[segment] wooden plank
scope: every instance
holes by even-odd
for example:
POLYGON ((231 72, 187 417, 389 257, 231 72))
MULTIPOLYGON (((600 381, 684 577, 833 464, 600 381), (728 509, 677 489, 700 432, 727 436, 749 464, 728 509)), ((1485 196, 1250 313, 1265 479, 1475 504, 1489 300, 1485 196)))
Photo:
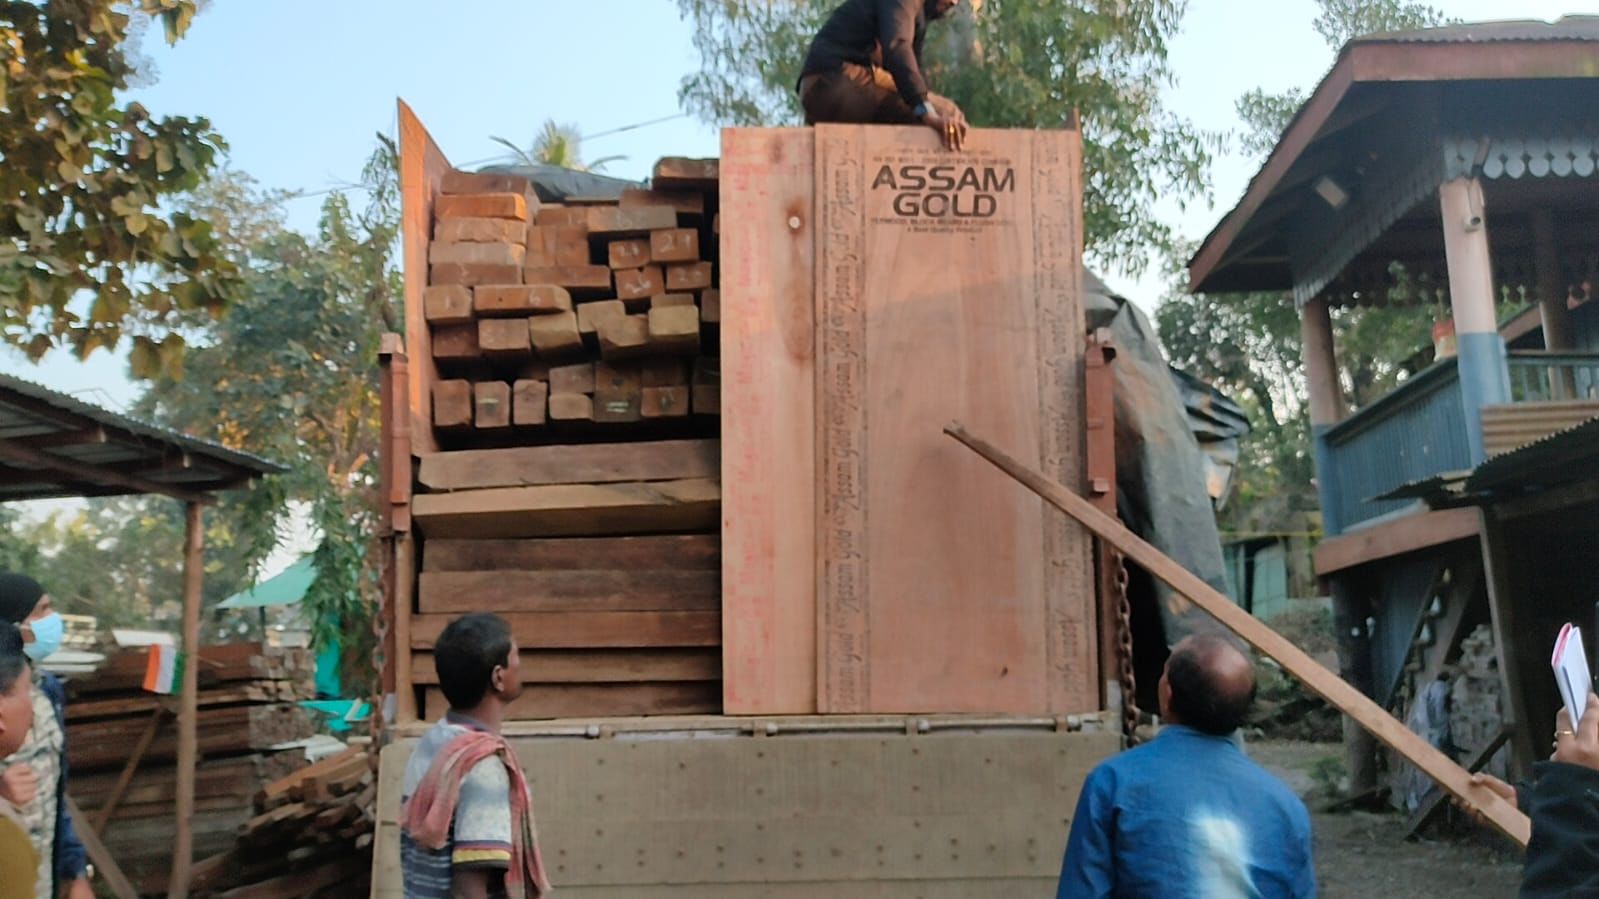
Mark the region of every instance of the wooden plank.
POLYGON ((588 210, 587 223, 590 233, 598 235, 645 235, 652 231, 673 228, 677 226, 677 214, 675 209, 665 206, 644 206, 624 208, 618 207, 593 207, 588 210))
POLYGON ((541 267, 528 266, 523 271, 520 283, 531 284, 548 284, 566 288, 575 296, 581 295, 586 296, 609 293, 612 288, 611 270, 605 265, 580 265, 575 266, 541 267))
POLYGON ((705 214, 705 193, 695 190, 681 190, 673 191, 633 188, 622 191, 618 204, 622 208, 636 208, 642 206, 670 206, 675 210, 680 218, 687 216, 699 217, 705 214))
POLYGON ((648 265, 635 269, 618 270, 615 274, 615 282, 617 298, 627 303, 645 300, 652 296, 665 292, 665 282, 661 267, 656 265, 648 265))
POLYGON ((540 223, 529 228, 526 240, 525 265, 535 268, 587 267, 591 263, 587 227, 582 225, 547 225, 540 223))
POLYGON ((473 383, 474 426, 478 429, 496 429, 509 427, 511 420, 511 387, 509 383, 500 381, 485 381, 473 383))
POLYGON ((1476 536, 1479 531, 1479 518, 1475 507, 1422 512, 1356 530, 1322 541, 1312 555, 1317 574, 1323 576, 1357 566, 1476 536))
POLYGON ((457 194, 445 194, 435 198, 434 213, 435 219, 464 218, 494 218, 511 219, 525 222, 529 218, 526 197, 520 193, 501 192, 497 193, 457 194))
MULTIPOLYGON (((1410 816, 1405 825, 1405 838, 1412 838, 1427 823, 1448 797, 1448 793, 1441 789, 1427 796, 1410 816)), ((1501 728, 1489 742, 1478 749, 1466 763, 1466 771, 1473 773, 1478 773, 1511 738, 1512 728, 1501 728)))
POLYGON ((593 401, 591 396, 585 395, 568 394, 566 395, 551 395, 549 402, 549 418, 553 421, 593 421, 593 401))
POLYGON ((583 351, 582 337, 578 327, 576 315, 571 310, 552 314, 537 315, 528 320, 523 330, 530 336, 531 343, 541 359, 553 361, 578 355, 583 351))
POLYGON ((528 226, 526 222, 512 219, 490 218, 451 218, 435 222, 434 240, 439 243, 475 242, 480 243, 511 243, 526 246, 528 226))
POLYGON ((1081 480, 1080 375, 1084 328, 1079 299, 1081 229, 1075 173, 1080 161, 1077 132, 972 131, 968 151, 951 176, 967 184, 949 198, 897 179, 906 167, 948 165, 948 155, 924 128, 817 127, 817 222, 823 251, 816 274, 819 331, 818 592, 819 710, 825 713, 926 712, 1061 714, 1098 710, 1099 691, 1092 606, 1092 566, 1087 535, 1021 491, 995 491, 982 477, 983 463, 943 440, 926 425, 956 417, 972 421, 1060 477, 1081 480), (900 264, 903 259, 939 259, 938 273, 900 264))
POLYGON ((691 293, 667 293, 650 297, 650 309, 678 307, 692 307, 696 305, 695 295, 691 293))
POLYGON ((434 426, 440 428, 460 428, 469 427, 473 420, 471 382, 464 380, 455 379, 436 382, 433 387, 433 402, 434 426))
POLYGON ((95 834, 104 833, 105 829, 115 812, 145 755, 168 714, 166 708, 158 708, 153 711, 144 731, 140 736, 104 803, 100 807, 92 823, 92 830, 95 834))
POLYGON ((514 382, 512 390, 512 424, 516 426, 538 426, 546 423, 549 384, 542 380, 520 379, 514 382))
MULTIPOLYGON (((477 344, 484 356, 489 358, 504 359, 526 358, 532 354, 533 348, 530 338, 529 318, 496 318, 492 319, 482 319, 477 322, 478 334, 477 344)), ((572 323, 572 331, 575 335, 575 317, 572 323)))
POLYGON ((443 173, 439 181, 438 192, 445 194, 512 193, 528 196, 533 194, 533 186, 528 179, 520 175, 506 173, 470 172, 451 169, 443 173))
POLYGON ((595 380, 594 401, 596 422, 634 422, 640 420, 642 396, 640 370, 635 366, 601 362, 595 366, 595 380))
POLYGON ((614 240, 607 246, 608 262, 611 269, 616 270, 638 269, 650 263, 650 242, 645 239, 614 240))
POLYGON ((1287 672, 1350 717, 1450 793, 1482 812, 1484 818, 1504 835, 1524 847, 1530 836, 1530 823, 1526 815, 1487 788, 1471 785, 1469 773, 1334 673, 1324 668, 1296 645, 1250 615, 1218 591, 1116 521, 1064 487, 1033 470, 982 439, 974 437, 958 424, 951 424, 946 432, 1052 505, 1076 519, 1095 534, 1116 546, 1128 557, 1261 652, 1278 662, 1287 672))
POLYGON ((643 483, 579 484, 501 488, 416 496, 413 506, 413 520, 427 537, 493 537, 598 536, 612 534, 697 531, 714 527, 719 520, 720 492, 716 479, 687 479, 643 483))
MULTIPOLYGON (((478 346, 478 329, 474 321, 465 324, 440 326, 432 329, 431 349, 434 354, 429 363, 438 362, 454 363, 475 361, 481 358, 481 352, 478 346)), ((440 380, 436 370, 428 383, 433 386, 440 380)))
POLYGON ((621 300, 599 300, 579 304, 576 309, 580 333, 585 334, 596 334, 599 326, 606 321, 626 316, 626 306, 621 300))
POLYGON ((456 285, 475 286, 485 284, 522 284, 522 270, 519 266, 494 264, 445 262, 429 264, 428 269, 428 280, 430 285, 456 285))
MULTIPOLYGON (((549 650, 523 651, 520 656, 521 677, 524 683, 611 683, 713 681, 720 679, 721 656, 718 650, 697 648, 668 649, 577 650, 549 650)), ((431 653, 417 653, 413 658, 412 681, 421 684, 438 684, 438 676, 431 653)))
POLYGON ((416 695, 409 678, 412 645, 411 634, 414 617, 415 586, 417 579, 416 542, 410 531, 398 535, 395 540, 395 551, 394 644, 399 655, 395 662, 396 720, 399 724, 417 721, 416 695))
POLYGON ((649 261, 656 263, 688 263, 700 261, 699 230, 690 228, 673 228, 651 232, 649 243, 649 261))
POLYGON ((397 104, 399 128, 399 160, 402 216, 402 249, 404 265, 404 299, 411 424, 409 430, 415 451, 421 453, 436 450, 437 445, 432 426, 432 384, 438 377, 430 331, 426 325, 423 293, 428 284, 427 250, 434 224, 433 203, 442 182, 453 169, 409 106, 400 100, 397 104))
POLYGON ((692 411, 697 415, 720 415, 720 360, 715 358, 701 357, 695 360, 691 384, 692 391, 691 402, 692 411))
MULTIPOLYGON (((686 612, 567 612, 511 613, 501 615, 511 627, 520 649, 581 649, 718 646, 720 642, 720 615, 714 612, 690 611, 686 612)), ((415 615, 411 630, 411 646, 416 649, 430 649, 445 626, 459 616, 455 614, 415 615)))
POLYGON ((441 285, 425 287, 423 295, 424 317, 428 323, 435 326, 467 323, 473 320, 473 292, 471 288, 459 285, 441 285))
POLYGON ((572 311, 573 307, 570 293, 563 288, 550 285, 481 285, 473 289, 473 312, 483 316, 525 316, 572 311))
POLYGON ((719 576, 716 572, 689 570, 563 570, 553 571, 489 570, 473 572, 422 572, 419 584, 419 608, 422 613, 482 611, 524 612, 683 611, 720 609, 719 576))
POLYGON ((550 392, 556 394, 583 394, 592 393, 594 389, 594 366, 591 361, 577 364, 552 368, 550 372, 550 392))
POLYGON ((103 826, 90 828, 88 820, 69 794, 64 799, 66 809, 91 863, 95 866, 97 874, 118 899, 137 899, 138 893, 99 837, 99 831, 103 831, 103 826))
POLYGON ((660 357, 646 360, 640 363, 641 385, 646 388, 687 386, 688 382, 685 360, 673 357, 660 357))
POLYGON ((505 540, 482 539, 468 540, 440 539, 429 541, 424 560, 424 571, 533 570, 577 570, 603 568, 619 570, 720 570, 720 537, 714 534, 691 535, 505 540))
MULTIPOLYGON (((658 161, 653 171, 651 186, 657 190, 717 190, 720 180, 719 159, 695 159, 680 157, 667 157, 658 161)), ((723 144, 723 159, 727 156, 727 144, 723 144)))
POLYGON ((693 356, 700 351, 700 324, 698 309, 690 305, 651 308, 648 314, 648 329, 651 350, 657 352, 693 356))
MULTIPOLYGON (((615 684, 533 685, 524 687, 522 693, 508 705, 505 714, 506 719, 568 718, 600 716, 638 716, 711 714, 720 710, 720 684, 711 682, 615 684)), ((449 707, 440 690, 431 687, 427 692, 427 707, 430 717, 442 716, 449 707)))
POLYGON ((482 450, 468 450, 430 454, 421 460, 417 482, 433 491, 451 491, 558 484, 588 484, 663 481, 717 477, 720 463, 719 440, 708 439, 599 444, 559 445, 482 450))
POLYGON ((704 324, 719 324, 721 319, 721 312, 720 291, 716 289, 707 289, 701 293, 700 301, 701 319, 704 324))
MULTIPOLYGON (((722 330, 721 363, 727 367, 731 413, 722 424, 725 513, 723 518, 724 706, 728 714, 804 714, 816 711, 815 482, 804 474, 815 470, 814 363, 814 131, 808 128, 723 130, 721 151, 728 168, 722 203, 731 224, 723 236, 723 288, 743 314, 729 318, 722 330)), ((716 359, 696 360, 692 405, 696 414, 707 414, 708 378, 716 359)))
POLYGON ((643 387, 640 410, 641 415, 644 419, 685 417, 690 413, 690 389, 685 386, 643 387))
POLYGON ((696 291, 710 288, 714 285, 713 264, 709 262, 693 262, 667 265, 665 269, 665 289, 669 291, 696 291))
POLYGON ((586 231, 587 209, 575 206, 566 206, 562 204, 542 204, 534 219, 535 224, 541 226, 584 226, 586 231))
POLYGON ((649 352, 649 337, 648 318, 644 315, 626 315, 618 317, 611 317, 598 322, 596 330, 602 357, 607 360, 620 360, 639 357, 649 352))
POLYGON ((445 242, 436 238, 429 248, 429 264, 456 263, 467 265, 493 265, 519 268, 524 265, 525 248, 522 243, 445 242))

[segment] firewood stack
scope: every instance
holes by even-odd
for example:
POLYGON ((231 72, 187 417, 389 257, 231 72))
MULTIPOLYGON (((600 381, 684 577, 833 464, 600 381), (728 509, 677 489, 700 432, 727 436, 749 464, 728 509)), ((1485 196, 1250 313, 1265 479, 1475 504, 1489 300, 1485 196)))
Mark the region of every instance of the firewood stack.
POLYGON ((449 172, 436 201, 423 304, 439 379, 432 387, 433 421, 442 445, 454 448, 516 445, 533 440, 626 436, 626 427, 656 423, 655 433, 695 433, 691 418, 713 418, 719 414, 719 370, 716 362, 720 303, 716 279, 716 161, 664 159, 657 166, 653 190, 631 189, 615 201, 540 206, 528 182, 514 175, 449 172))
MULTIPOLYGON (((177 730, 177 696, 157 696, 142 689, 148 650, 121 650, 93 674, 68 680, 66 714, 70 793, 122 869, 143 893, 165 893, 175 826, 177 730), (124 776, 131 760, 137 758, 131 776, 124 776), (103 812, 112 804, 108 821, 103 812)), ((194 847, 197 857, 220 851, 233 843, 237 829, 253 815, 252 800, 261 787, 306 764, 302 750, 272 750, 273 746, 307 737, 315 733, 315 717, 295 703, 313 697, 314 660, 306 650, 264 648, 256 642, 203 647, 199 660, 198 729, 200 760, 195 783, 194 847)))
POLYGON ((424 310, 439 380, 431 382, 432 422, 440 452, 423 455, 412 510, 421 540, 411 639, 418 713, 435 718, 445 709, 431 658, 431 643, 449 620, 467 611, 494 611, 510 621, 523 654, 524 693, 510 712, 516 718, 708 713, 720 711, 719 320, 716 160, 663 159, 649 189, 629 189, 617 200, 538 205, 530 185, 511 176, 449 172, 436 198, 424 310))
POLYGON ((376 797, 376 787, 368 754, 360 748, 351 748, 266 785, 254 797, 253 816, 239 828, 235 847, 196 863, 190 893, 220 899, 266 899, 270 897, 342 897, 368 894, 376 797))

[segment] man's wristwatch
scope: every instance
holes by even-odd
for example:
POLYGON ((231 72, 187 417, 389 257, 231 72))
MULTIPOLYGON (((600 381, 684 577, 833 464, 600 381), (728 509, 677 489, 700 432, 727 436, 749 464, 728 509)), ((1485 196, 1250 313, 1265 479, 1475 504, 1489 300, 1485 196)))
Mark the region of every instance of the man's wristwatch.
POLYGON ((913 110, 913 114, 919 119, 924 119, 931 109, 928 103, 924 101, 918 104, 913 110))

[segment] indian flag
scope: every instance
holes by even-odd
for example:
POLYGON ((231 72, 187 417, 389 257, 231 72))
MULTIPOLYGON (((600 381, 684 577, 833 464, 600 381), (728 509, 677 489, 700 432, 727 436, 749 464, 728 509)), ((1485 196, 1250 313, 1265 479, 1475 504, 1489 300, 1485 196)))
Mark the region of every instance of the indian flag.
POLYGON ((146 691, 169 695, 177 692, 181 685, 184 660, 183 655, 175 646, 157 644, 149 647, 147 666, 143 686, 146 691))

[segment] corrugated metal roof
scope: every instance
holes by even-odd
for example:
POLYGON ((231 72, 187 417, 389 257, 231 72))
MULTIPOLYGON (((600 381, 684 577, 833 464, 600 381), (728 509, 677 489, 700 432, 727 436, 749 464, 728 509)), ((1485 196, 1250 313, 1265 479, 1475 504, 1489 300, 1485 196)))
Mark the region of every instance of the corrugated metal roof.
POLYGON ((175 489, 198 493, 235 487, 252 478, 285 471, 278 463, 91 404, 12 375, 0 372, 0 441, 8 445, 0 455, 0 501, 69 496, 115 495, 141 492, 111 480, 96 480, 85 473, 93 468, 175 489))
POLYGON ((1536 489, 1594 475, 1594 464, 1599 461, 1599 418, 1594 418, 1489 460, 1478 467, 1467 481, 1466 488, 1470 493, 1491 492, 1508 487, 1536 489))
POLYGON ((1585 15, 1568 15, 1554 22, 1534 20, 1511 20, 1453 25, 1406 31, 1378 33, 1351 40, 1350 45, 1381 43, 1457 43, 1466 44, 1498 42, 1565 41, 1599 41, 1599 16, 1585 15))

